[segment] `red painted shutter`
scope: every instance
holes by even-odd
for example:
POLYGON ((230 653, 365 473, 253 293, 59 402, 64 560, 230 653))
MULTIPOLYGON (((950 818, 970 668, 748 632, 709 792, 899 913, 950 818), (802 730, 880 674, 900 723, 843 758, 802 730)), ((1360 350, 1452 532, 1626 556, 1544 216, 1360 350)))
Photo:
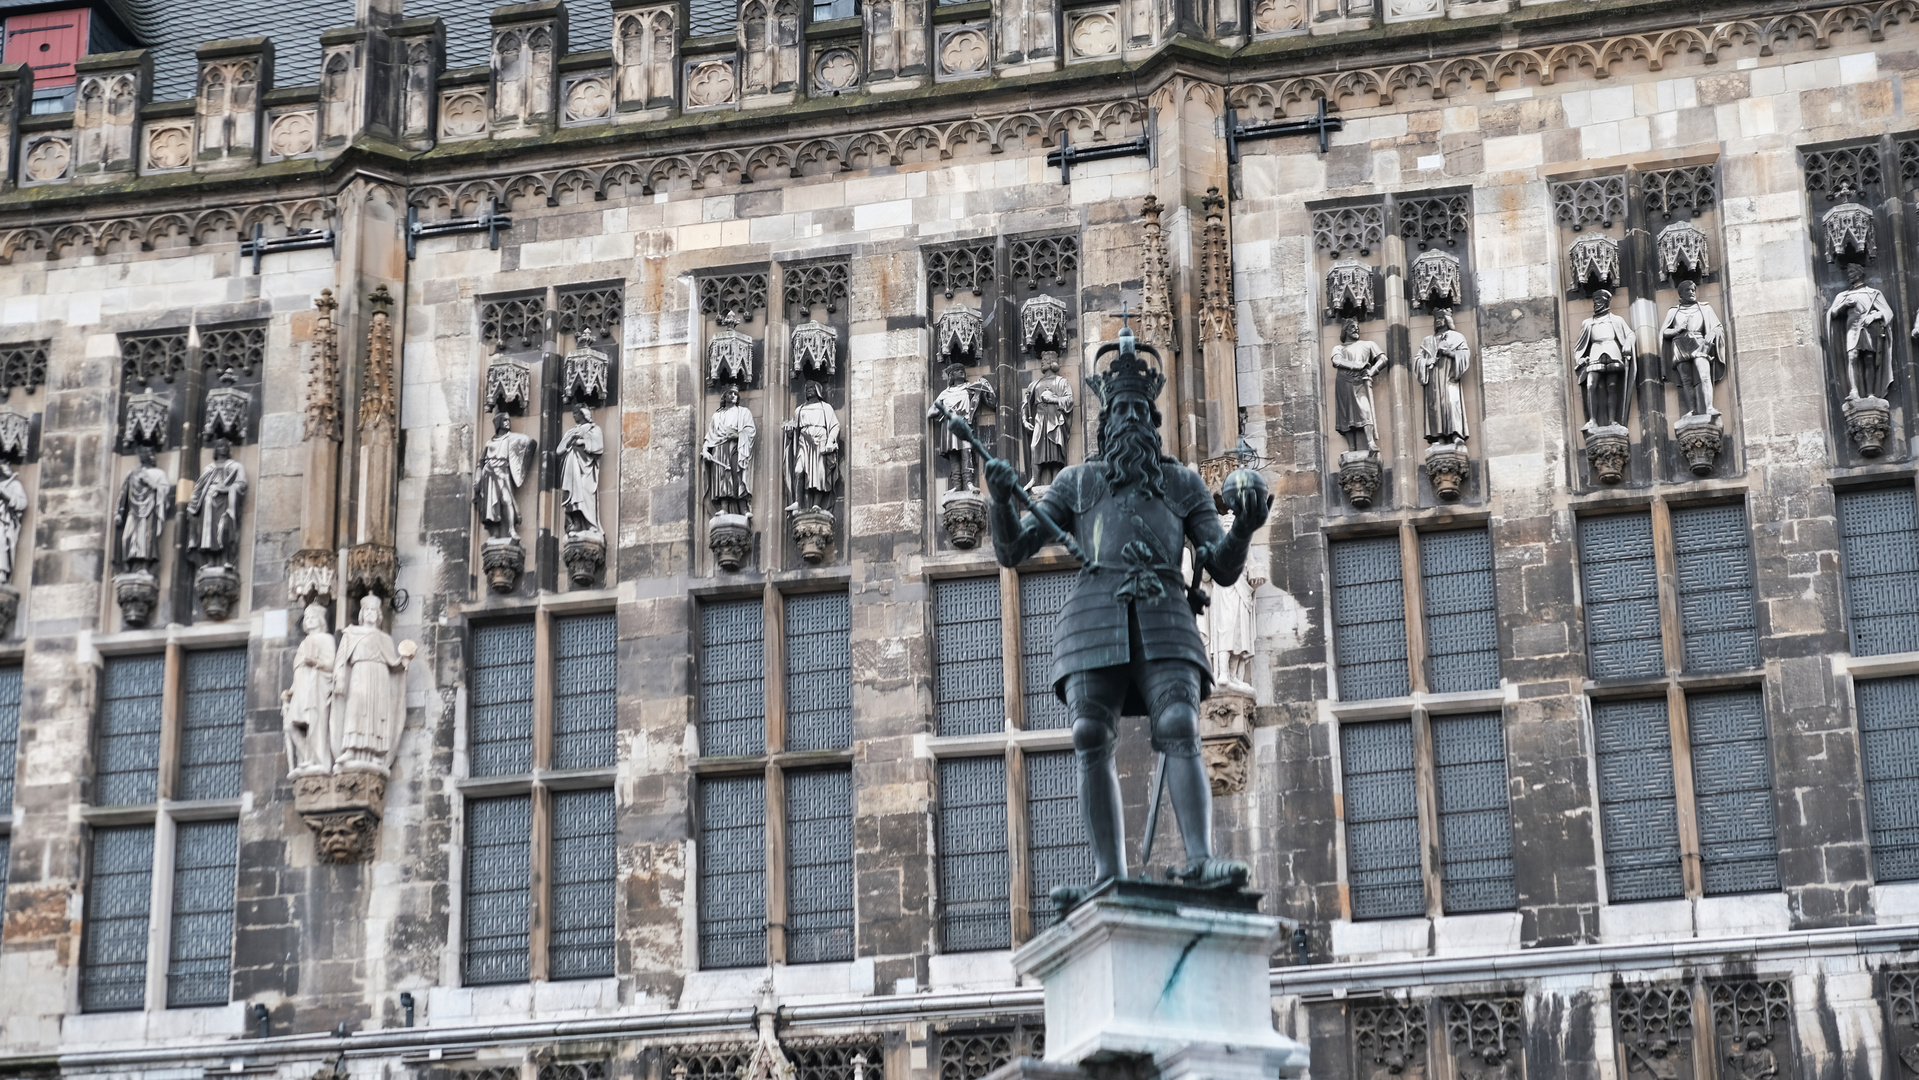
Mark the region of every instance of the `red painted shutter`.
POLYGON ((4 63, 27 63, 32 69, 35 88, 70 85, 75 81, 74 62, 86 53, 89 28, 90 10, 85 8, 10 17, 5 22, 4 63))

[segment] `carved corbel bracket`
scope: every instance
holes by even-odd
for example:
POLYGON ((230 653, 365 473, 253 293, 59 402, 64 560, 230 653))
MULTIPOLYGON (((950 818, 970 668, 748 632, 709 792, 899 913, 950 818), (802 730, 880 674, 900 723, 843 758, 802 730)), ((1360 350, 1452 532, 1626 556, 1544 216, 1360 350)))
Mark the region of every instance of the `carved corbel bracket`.
POLYGON ((338 772, 314 772, 293 776, 295 810, 316 834, 320 855, 328 863, 366 862, 372 855, 382 814, 387 783, 387 775, 368 769, 344 769, 338 772))

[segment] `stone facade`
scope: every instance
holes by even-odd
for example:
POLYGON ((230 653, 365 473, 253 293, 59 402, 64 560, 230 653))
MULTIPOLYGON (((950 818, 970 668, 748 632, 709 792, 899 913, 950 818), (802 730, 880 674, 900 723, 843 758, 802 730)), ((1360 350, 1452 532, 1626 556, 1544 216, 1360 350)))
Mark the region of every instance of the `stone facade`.
MULTIPOLYGON (((1889 868, 1896 824, 1871 802, 1859 685, 1919 674, 1919 644, 1865 648, 1841 497, 1914 490, 1919 148, 1919 32, 1908 6, 1481 2, 993 5, 874 0, 842 19, 757 3, 719 33, 679 6, 617 2, 611 41, 575 40, 556 0, 497 9, 484 28, 489 66, 445 71, 446 26, 374 0, 363 24, 323 35, 319 71, 296 70, 314 43, 246 38, 201 47, 196 100, 151 102, 149 56, 87 57, 74 113, 27 115, 28 69, 0 67, 0 453, 26 493, 0 651, 22 684, 0 943, 0 1074, 149 1076, 198 1069, 278 1076, 698 1080, 795 1069, 808 1080, 970 1080, 1044 1045, 1037 989, 1015 985, 1010 951, 1045 923, 1033 784, 1071 743, 1021 665, 1045 631, 1040 582, 1065 556, 1002 573, 977 535, 978 507, 927 415, 956 363, 992 446, 1044 484, 1023 404, 1051 358, 1076 401, 1063 434, 1068 462, 1094 450, 1098 409, 1083 380, 1126 308, 1167 361, 1166 450, 1215 479, 1235 453, 1264 472, 1278 499, 1255 548, 1253 698, 1224 697, 1206 714, 1221 846, 1304 934, 1273 960, 1274 1015, 1313 1052, 1311 1076, 1908 1076, 1919 1070, 1919 881, 1889 868), (1616 704, 1757 692, 1776 885, 1721 890, 1681 737, 1672 771, 1677 893, 1628 903, 1608 880, 1622 868, 1595 718, 1616 704), (848 958, 803 963, 798 898, 775 873, 758 908, 770 966, 703 963, 705 784, 764 777, 768 866, 792 859, 775 796, 825 768, 851 777, 848 958), (393 641, 416 641, 387 774, 343 794, 289 777, 283 710, 309 601, 343 634, 369 596, 393 641), (561 716, 556 644, 579 615, 612 617, 610 761, 569 767, 542 718, 525 767, 489 769, 477 682, 488 627, 523 625, 530 713, 561 716), (1500 718, 1512 902, 1451 911, 1433 726, 1463 714, 1500 718), (1348 730, 1403 720, 1417 760, 1410 912, 1366 918, 1348 730), (612 792, 611 973, 560 978, 548 805, 584 790, 612 792), (1004 947, 958 949, 949 933, 958 761, 1004 762, 1004 947), (524 797, 533 809, 524 977, 472 979, 479 804, 524 797), (1738 505, 1752 597, 1739 664, 1695 663, 1675 518, 1738 505), (226 1003, 171 1007, 182 965, 180 839, 207 821, 236 822, 226 1003), (1488 530, 1492 685, 1455 691, 1441 678, 1422 544, 1450 529, 1488 530), (111 914, 92 905, 110 830, 151 827, 151 914, 128 1005, 96 1009, 84 975, 111 914), (700 753, 712 682, 705 614, 726 602, 764 609, 765 738, 742 754, 700 753), (844 595, 849 731, 837 746, 801 746, 781 679, 804 596, 844 595), (1590 521, 1646 517, 1651 669, 1600 672, 1590 521), (1364 694, 1341 636, 1335 552, 1396 542, 1401 688, 1364 694), (245 655, 235 789, 207 796, 190 784, 195 656, 239 648, 245 655), (232 595, 197 590, 186 504, 222 438, 246 476, 232 595), (947 731, 943 599, 971 580, 995 607, 985 728, 947 731), (153 793, 120 805, 101 793, 121 766, 111 672, 155 656, 153 793), (1686 277, 1723 325, 1710 411, 1694 415, 1663 327, 1686 277), (1575 361, 1601 287, 1628 336, 1621 423, 1594 426, 1575 361), (1387 360, 1370 384, 1377 446, 1348 464, 1332 355, 1348 317, 1387 360), (728 391, 754 419, 750 498, 717 507, 703 447, 728 391), (488 540, 474 492, 496 422, 523 448, 514 549, 488 540), (138 582, 120 504, 145 447, 176 500, 138 582), (1436 434, 1417 361, 1443 307, 1465 344, 1455 424, 1436 434), (596 549, 562 458, 580 406, 600 433, 596 549), (1874 289, 1891 315, 1862 362, 1836 298, 1874 289)), ((1144 820, 1152 760, 1134 720, 1122 758, 1129 821, 1144 820)))

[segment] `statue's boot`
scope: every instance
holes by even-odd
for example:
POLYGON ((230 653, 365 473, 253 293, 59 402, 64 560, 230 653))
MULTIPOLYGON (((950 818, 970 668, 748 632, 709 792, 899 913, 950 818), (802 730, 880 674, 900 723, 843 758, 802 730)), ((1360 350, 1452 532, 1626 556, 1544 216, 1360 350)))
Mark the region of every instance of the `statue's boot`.
POLYGON ((1192 860, 1184 870, 1177 875, 1181 882, 1194 887, 1207 889, 1244 888, 1249 881, 1250 869, 1247 864, 1236 860, 1208 856, 1192 860))

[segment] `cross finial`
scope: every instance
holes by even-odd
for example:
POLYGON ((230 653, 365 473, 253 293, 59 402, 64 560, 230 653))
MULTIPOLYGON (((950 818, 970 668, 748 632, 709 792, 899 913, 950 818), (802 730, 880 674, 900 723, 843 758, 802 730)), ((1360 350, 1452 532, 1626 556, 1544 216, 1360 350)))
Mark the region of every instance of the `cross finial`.
POLYGON ((1123 300, 1122 305, 1122 309, 1119 316, 1122 320, 1123 332, 1131 333, 1130 324, 1130 318, 1134 316, 1130 311, 1128 306, 1123 300))

